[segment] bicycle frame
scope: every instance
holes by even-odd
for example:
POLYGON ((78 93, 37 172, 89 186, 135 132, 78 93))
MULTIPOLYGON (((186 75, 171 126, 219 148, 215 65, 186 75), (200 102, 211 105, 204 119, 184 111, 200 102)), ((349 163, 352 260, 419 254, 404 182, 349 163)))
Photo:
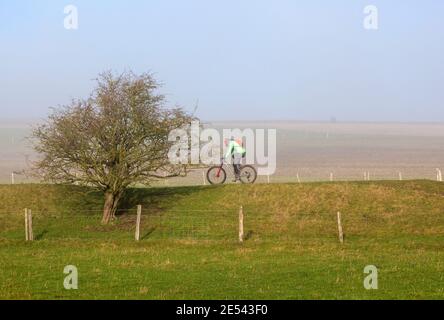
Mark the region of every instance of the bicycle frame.
POLYGON ((223 165, 222 164, 219 168, 219 169, 216 176, 218 179, 220 176, 220 174, 222 170, 223 165))
POLYGON ((219 167, 219 171, 218 169, 216 177, 219 178, 220 176, 221 171, 222 173, 223 166, 225 162, 223 158, 219 167))

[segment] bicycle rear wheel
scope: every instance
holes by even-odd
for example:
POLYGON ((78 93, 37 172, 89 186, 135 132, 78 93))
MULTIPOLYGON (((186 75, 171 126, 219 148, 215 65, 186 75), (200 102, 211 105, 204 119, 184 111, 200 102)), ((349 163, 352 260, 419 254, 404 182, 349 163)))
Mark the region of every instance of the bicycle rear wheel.
POLYGON ((241 167, 240 176, 240 181, 244 184, 252 184, 256 181, 257 177, 257 173, 255 168, 253 166, 247 165, 241 167))
POLYGON ((222 168, 219 166, 213 166, 215 167, 211 167, 207 172, 207 179, 209 183, 213 185, 217 185, 225 183, 227 176, 226 171, 222 168))

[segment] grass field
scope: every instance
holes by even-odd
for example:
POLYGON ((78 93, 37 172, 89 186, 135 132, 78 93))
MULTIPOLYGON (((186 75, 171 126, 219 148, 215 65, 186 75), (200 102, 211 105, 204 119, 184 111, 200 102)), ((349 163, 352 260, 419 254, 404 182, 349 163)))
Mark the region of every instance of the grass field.
POLYGON ((109 226, 100 226, 101 195, 87 188, 49 185, 28 185, 0 186, 0 299, 304 299, 444 299, 444 184, 430 181, 380 181, 375 182, 343 182, 331 183, 232 185, 217 187, 191 187, 130 189, 121 207, 118 220, 109 226), (65 265, 75 265, 79 271, 79 289, 67 291, 63 287, 65 265), (24 241, 23 208, 33 209, 35 242, 29 244, 24 241), (379 290, 369 290, 363 288, 364 268, 368 265, 378 266, 379 290), (142 241, 134 242, 135 207, 138 203, 143 205, 142 241), (246 239, 242 245, 237 240, 238 209, 240 205, 244 206, 246 239), (336 217, 338 209, 342 212, 345 241, 343 245, 338 243, 336 217))

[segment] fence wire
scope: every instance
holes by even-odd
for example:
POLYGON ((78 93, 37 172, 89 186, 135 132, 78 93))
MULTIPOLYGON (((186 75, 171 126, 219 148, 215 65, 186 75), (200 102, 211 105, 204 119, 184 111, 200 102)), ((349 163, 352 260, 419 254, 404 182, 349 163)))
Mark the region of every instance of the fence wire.
MULTIPOLYGON (((177 240, 183 239, 200 240, 237 240, 239 236, 239 209, 225 210, 209 210, 205 209, 157 211, 143 208, 141 216, 140 231, 140 240, 168 239, 177 240)), ((32 211, 33 234, 35 241, 57 239, 99 239, 134 240, 137 217, 137 208, 119 209, 116 214, 116 218, 106 225, 101 224, 101 210, 67 211, 63 212, 47 211, 32 211)), ((303 240, 317 240, 336 241, 338 237, 338 223, 337 212, 309 212, 305 213, 271 212, 244 208, 243 230, 245 240, 286 240, 290 241, 303 240)), ((426 213, 406 214, 397 213, 375 214, 369 212, 348 214, 342 211, 341 222, 346 239, 363 237, 386 236, 392 234, 404 234, 412 236, 431 235, 444 235, 444 215, 426 213)), ((24 210, 23 213, 11 212, 0 212, 0 239, 13 240, 23 240, 25 236, 25 225, 24 210)))

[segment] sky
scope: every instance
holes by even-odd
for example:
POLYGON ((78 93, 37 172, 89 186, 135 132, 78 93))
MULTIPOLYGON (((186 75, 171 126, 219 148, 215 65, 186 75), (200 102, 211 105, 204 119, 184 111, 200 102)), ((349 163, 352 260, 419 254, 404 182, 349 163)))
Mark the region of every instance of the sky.
POLYGON ((258 120, 357 121, 444 122, 444 0, 413 0, 368 1, 354 0, 229 0, 219 1, 197 0, 128 1, 104 0, 26 0, 14 1, 0 0, 0 102, 1 118, 44 118, 52 107, 69 103, 74 98, 86 98, 93 89, 96 76, 107 69, 116 72, 131 70, 137 73, 152 72, 163 85, 162 90, 171 106, 179 105, 191 111, 199 100, 197 116, 205 120, 258 120), (378 10, 378 30, 369 30, 363 27, 366 5, 374 5, 378 10), (78 30, 67 30, 64 26, 66 4, 78 8, 78 30))

